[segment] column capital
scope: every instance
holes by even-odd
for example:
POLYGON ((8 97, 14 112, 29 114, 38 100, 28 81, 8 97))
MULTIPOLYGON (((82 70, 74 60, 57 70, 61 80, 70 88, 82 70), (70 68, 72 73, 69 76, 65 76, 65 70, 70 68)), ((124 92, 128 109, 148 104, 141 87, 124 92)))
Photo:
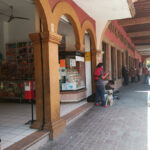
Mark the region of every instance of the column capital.
POLYGON ((29 36, 33 43, 39 43, 40 39, 41 38, 44 43, 45 42, 51 42, 55 44, 60 44, 62 39, 62 36, 56 33, 52 32, 42 32, 40 33, 33 33, 29 35, 29 36), (40 34, 41 36, 40 38, 40 34))
POLYGON ((43 41, 46 42, 51 42, 55 44, 60 44, 62 39, 62 36, 54 32, 42 32, 41 35, 43 41))
POLYGON ((101 50, 92 50, 92 55, 98 55, 103 54, 103 51, 101 50))

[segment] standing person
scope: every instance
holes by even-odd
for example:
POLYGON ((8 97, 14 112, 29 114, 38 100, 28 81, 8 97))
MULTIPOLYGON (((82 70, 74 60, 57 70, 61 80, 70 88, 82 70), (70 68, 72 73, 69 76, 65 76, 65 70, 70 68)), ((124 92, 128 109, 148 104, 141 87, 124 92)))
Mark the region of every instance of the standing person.
POLYGON ((136 72, 136 70, 132 67, 130 70, 131 81, 132 83, 135 82, 136 72))
POLYGON ((97 106, 101 105, 99 103, 99 97, 101 97, 102 105, 102 106, 107 107, 108 107, 106 104, 106 100, 104 96, 105 92, 104 84, 104 80, 108 77, 109 73, 105 73, 103 69, 103 63, 99 63, 96 68, 95 72, 94 73, 94 77, 96 85, 96 97, 95 101, 96 105, 97 106))
POLYGON ((129 73, 126 66, 123 66, 122 71, 122 75, 124 79, 124 85, 128 85, 128 84, 129 76, 128 78, 129 74, 129 73))
POLYGON ((141 67, 140 65, 138 74, 139 76, 139 81, 141 81, 142 76, 143 72, 142 65, 141 67))
POLYGON ((140 65, 139 68, 137 70, 137 75, 138 81, 141 81, 142 71, 142 67, 140 65))
POLYGON ((144 83, 147 84, 148 84, 148 73, 149 75, 148 68, 146 66, 144 69, 144 83))

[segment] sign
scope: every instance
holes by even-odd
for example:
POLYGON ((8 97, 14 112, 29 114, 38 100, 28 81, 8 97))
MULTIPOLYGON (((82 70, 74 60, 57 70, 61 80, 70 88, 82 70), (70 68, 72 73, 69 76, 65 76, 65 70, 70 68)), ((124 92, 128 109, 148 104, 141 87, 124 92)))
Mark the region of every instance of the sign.
POLYGON ((84 57, 78 56, 74 57, 76 58, 76 61, 84 62, 84 57))
POLYGON ((66 63, 65 59, 61 59, 60 62, 60 66, 61 68, 65 68, 66 67, 66 63))
POLYGON ((89 52, 85 52, 85 61, 91 61, 91 53, 89 52))

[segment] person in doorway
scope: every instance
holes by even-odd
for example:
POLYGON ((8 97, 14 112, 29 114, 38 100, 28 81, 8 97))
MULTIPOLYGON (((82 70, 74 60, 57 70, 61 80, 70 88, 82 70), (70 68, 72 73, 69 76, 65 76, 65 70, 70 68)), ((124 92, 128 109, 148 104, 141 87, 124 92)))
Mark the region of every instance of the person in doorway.
POLYGON ((104 96, 105 92, 104 84, 104 80, 109 76, 109 73, 105 73, 103 69, 103 63, 99 63, 96 68, 95 73, 94 71, 94 76, 96 87, 96 93, 95 102, 96 106, 100 106, 99 99, 100 96, 101 98, 102 105, 101 103, 101 105, 105 107, 109 107, 107 106, 106 105, 106 100, 104 96))
POLYGON ((124 85, 128 85, 129 75, 129 71, 128 71, 126 66, 123 66, 122 71, 122 75, 124 79, 124 85))

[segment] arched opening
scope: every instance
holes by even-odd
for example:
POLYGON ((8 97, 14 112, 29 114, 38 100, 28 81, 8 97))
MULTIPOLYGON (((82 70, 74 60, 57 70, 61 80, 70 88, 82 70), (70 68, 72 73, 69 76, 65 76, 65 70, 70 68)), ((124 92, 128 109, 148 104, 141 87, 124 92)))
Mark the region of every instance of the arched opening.
POLYGON ((86 49, 85 50, 85 60, 87 63, 86 59, 88 59, 88 62, 90 59, 91 63, 91 70, 90 74, 92 75, 92 93, 95 93, 95 82, 93 76, 94 71, 96 67, 96 60, 97 62, 96 56, 97 52, 96 51, 96 43, 97 43, 96 39, 96 35, 95 30, 92 23, 90 21, 86 20, 82 25, 81 36, 81 40, 83 44, 81 45, 85 45, 82 47, 86 48, 85 42, 85 36, 86 34, 88 38, 87 43, 87 45, 91 46, 90 47, 90 52, 86 52, 86 49), (90 38, 90 43, 88 42, 89 40, 90 38), (86 55, 87 53, 87 57, 86 55))
POLYGON ((80 22, 76 13, 74 9, 71 5, 66 2, 62 1, 63 2, 59 2, 55 7, 53 10, 53 14, 55 29, 53 30, 57 33, 59 29, 58 30, 59 26, 59 23, 60 19, 62 16, 66 16, 72 25, 74 32, 76 42, 75 45, 76 50, 81 50, 80 34, 81 30, 80 26, 81 26, 80 22), (60 10, 61 8, 61 12, 60 10))
MULTIPOLYGON (((34 58, 34 47, 32 42, 29 37, 29 34, 39 32, 39 14, 38 14, 35 6, 37 5, 42 8, 42 5, 35 4, 31 1, 16 0, 12 1, 7 0, 5 1, 1 1, 0 4, 1 13, 0 16, 0 30, 1 38, 0 43, 1 47, 0 52, 0 106, 1 122, 0 127, 3 126, 4 129, 0 128, 0 133, 3 133, 3 135, 0 135, 3 142, 5 141, 2 146, 3 148, 7 147, 12 144, 25 137, 36 131, 36 130, 30 128, 30 124, 24 125, 32 119, 31 108, 31 99, 33 100, 34 106, 34 120, 37 118, 35 111, 36 107, 35 93, 36 88, 34 87, 35 83, 35 78, 34 71, 35 73, 34 58), (4 140, 7 135, 12 138, 8 140, 4 140), (31 93, 31 89, 33 89, 31 93), (7 132, 4 131, 7 130, 7 132)), ((46 26, 44 23, 43 27, 46 31, 46 26)))
POLYGON ((76 44, 79 39, 77 39, 76 30, 72 24, 73 20, 70 20, 66 15, 62 15, 59 21, 58 28, 58 34, 62 36, 62 40, 60 45, 58 46, 59 58, 59 64, 60 68, 59 69, 60 77, 59 82, 60 80, 60 103, 61 101, 60 110, 60 116, 63 116, 72 111, 78 107, 86 103, 82 100, 86 98, 85 89, 85 68, 84 53, 79 51, 76 47, 76 44))

